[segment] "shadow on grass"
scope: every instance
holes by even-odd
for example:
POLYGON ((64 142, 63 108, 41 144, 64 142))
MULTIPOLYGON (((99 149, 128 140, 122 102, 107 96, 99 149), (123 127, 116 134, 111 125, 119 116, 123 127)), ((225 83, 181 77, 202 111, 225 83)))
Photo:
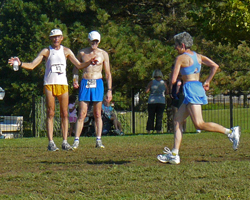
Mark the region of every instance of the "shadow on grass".
MULTIPOLYGON (((93 165, 109 164, 107 165, 113 164, 120 165, 129 163, 132 161, 127 161, 123 160, 119 161, 107 160, 102 161, 100 160, 90 160, 85 162, 88 164, 93 165)), ((47 165, 54 164, 59 164, 57 165, 64 164, 80 164, 80 162, 74 162, 70 161, 68 162, 64 162, 56 161, 58 162, 44 161, 39 162, 42 164, 49 164, 47 165)))
POLYGON ((113 164, 120 165, 130 163, 130 161, 121 160, 121 161, 106 160, 102 161, 96 160, 92 161, 87 161, 86 160, 87 164, 95 165, 106 164, 110 164, 108 165, 113 164))
POLYGON ((61 161, 63 162, 58 161, 54 162, 56 161, 42 161, 38 163, 50 165, 53 164, 59 164, 57 165, 64 164, 81 164, 81 162, 77 162, 67 161, 69 162, 61 161))
POLYGON ((201 162, 202 164, 202 162, 206 163, 207 162, 211 162, 208 160, 195 160, 195 162, 201 162))

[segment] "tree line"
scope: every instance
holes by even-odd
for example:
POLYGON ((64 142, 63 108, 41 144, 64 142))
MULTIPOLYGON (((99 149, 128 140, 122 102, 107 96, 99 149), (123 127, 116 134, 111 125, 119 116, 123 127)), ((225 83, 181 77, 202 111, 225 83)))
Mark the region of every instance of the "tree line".
MULTIPOLYGON (((43 61, 33 72, 21 69, 15 73, 7 63, 10 56, 19 56, 21 60, 28 62, 32 61, 42 49, 50 44, 48 35, 51 29, 60 28, 64 34, 63 45, 70 48, 76 54, 81 49, 89 45, 87 39, 88 32, 95 30, 100 31, 102 38, 99 47, 109 52, 113 81, 114 97, 123 95, 130 98, 130 92, 131 87, 138 91, 143 90, 151 78, 153 71, 158 68, 162 70, 165 80, 169 78, 171 67, 177 54, 174 48, 173 35, 186 30, 194 37, 194 45, 193 49, 211 58, 221 66, 214 79, 210 93, 215 94, 222 92, 226 94, 231 90, 238 94, 248 91, 250 84, 248 76, 249 72, 248 67, 250 59, 249 42, 248 38, 250 27, 250 6, 249 1, 229 0, 220 1, 210 0, 203 1, 191 0, 126 0, 122 1, 106 0, 91 0, 87 1, 77 0, 3 0, 0 4, 0 86, 5 89, 6 95, 4 101, 0 102, 0 111, 2 115, 22 115, 26 117, 30 114, 32 95, 39 96, 43 95, 43 77, 45 69, 43 61)), ((70 88, 70 93, 76 93, 72 86, 72 65, 68 62, 68 77, 70 88)), ((204 80, 209 69, 203 68, 201 80, 204 80)))

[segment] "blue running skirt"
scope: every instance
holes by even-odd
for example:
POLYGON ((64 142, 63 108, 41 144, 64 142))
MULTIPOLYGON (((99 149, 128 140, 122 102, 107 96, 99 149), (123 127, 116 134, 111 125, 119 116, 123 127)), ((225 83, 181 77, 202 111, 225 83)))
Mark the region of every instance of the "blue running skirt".
POLYGON ((101 79, 96 79, 96 87, 92 88, 88 88, 87 83, 88 83, 88 79, 82 79, 81 82, 79 93, 79 101, 94 102, 98 102, 103 101, 104 95, 104 87, 103 80, 101 79))
POLYGON ((186 82, 183 87, 184 96, 184 100, 183 103, 186 104, 190 103, 195 104, 202 104, 200 105, 206 104, 208 103, 207 98, 205 91, 201 82, 197 81, 188 81, 190 82, 186 82))

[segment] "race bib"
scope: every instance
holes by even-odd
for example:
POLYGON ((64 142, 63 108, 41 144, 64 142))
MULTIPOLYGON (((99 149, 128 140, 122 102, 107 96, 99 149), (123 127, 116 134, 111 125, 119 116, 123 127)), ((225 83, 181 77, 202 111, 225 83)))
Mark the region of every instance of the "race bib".
POLYGON ((52 73, 63 73, 61 67, 61 66, 62 65, 59 64, 51 66, 51 69, 52 73))
POLYGON ((87 81, 86 88, 96 88, 96 79, 88 79, 87 81))

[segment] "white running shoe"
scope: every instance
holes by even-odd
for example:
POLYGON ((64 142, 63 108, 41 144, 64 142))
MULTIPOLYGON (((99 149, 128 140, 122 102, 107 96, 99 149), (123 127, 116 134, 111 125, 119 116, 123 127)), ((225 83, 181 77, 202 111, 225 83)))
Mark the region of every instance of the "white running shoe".
POLYGON ((105 146, 103 145, 101 140, 96 140, 96 148, 105 148, 105 146))
POLYGON ((74 142, 72 146, 72 147, 74 150, 78 148, 79 144, 79 140, 74 140, 74 142))
POLYGON ((228 135, 229 140, 233 143, 233 149, 236 151, 238 149, 240 138, 241 130, 240 132, 240 128, 241 127, 237 126, 232 128, 231 127, 232 133, 228 135))
POLYGON ((178 155, 172 155, 172 153, 168 147, 165 147, 163 152, 166 154, 158 155, 157 158, 158 160, 163 163, 179 164, 180 162, 180 156, 178 155))
POLYGON ((74 149, 67 143, 69 142, 63 142, 62 145, 62 150, 67 150, 65 151, 72 150, 74 149))
POLYGON ((59 151, 59 147, 58 149, 55 143, 53 143, 49 142, 48 147, 47 146, 48 151, 59 151))

